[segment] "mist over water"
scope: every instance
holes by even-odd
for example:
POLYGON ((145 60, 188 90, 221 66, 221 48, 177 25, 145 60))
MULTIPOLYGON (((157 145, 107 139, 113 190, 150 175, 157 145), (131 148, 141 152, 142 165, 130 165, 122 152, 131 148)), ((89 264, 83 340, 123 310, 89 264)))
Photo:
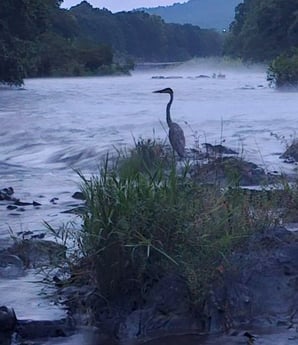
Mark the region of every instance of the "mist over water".
POLYGON ((288 171, 293 168, 281 162, 279 155, 284 151, 285 145, 275 136, 284 137, 289 141, 296 135, 297 121, 297 93, 279 92, 267 86, 265 66, 244 66, 237 62, 213 59, 208 59, 167 66, 160 68, 154 67, 138 69, 129 77, 104 77, 36 79, 26 80, 24 90, 0 89, 0 168, 1 188, 11 186, 16 190, 16 197, 39 201, 43 205, 34 217, 25 212, 17 217, 7 215, 7 209, 0 204, 0 214, 2 221, 0 225, 0 235, 6 234, 9 226, 16 231, 41 229, 43 220, 60 222, 61 218, 60 212, 63 205, 70 202, 72 193, 78 189, 79 178, 73 169, 80 169, 84 174, 96 173, 102 158, 107 151, 114 152, 116 148, 133 146, 134 139, 154 137, 166 139, 165 107, 168 100, 168 95, 151 93, 152 91, 171 86, 174 90, 174 102, 172 106, 172 118, 182 126, 185 132, 187 146, 192 147, 195 141, 217 144, 221 142, 241 153, 246 158, 264 166, 269 170, 288 171), (200 75, 212 76, 213 73, 227 75, 224 79, 214 78, 196 78, 200 75), (53 205, 48 201, 54 197, 59 197, 58 205, 53 205), (151 78, 161 76, 169 79, 151 78))

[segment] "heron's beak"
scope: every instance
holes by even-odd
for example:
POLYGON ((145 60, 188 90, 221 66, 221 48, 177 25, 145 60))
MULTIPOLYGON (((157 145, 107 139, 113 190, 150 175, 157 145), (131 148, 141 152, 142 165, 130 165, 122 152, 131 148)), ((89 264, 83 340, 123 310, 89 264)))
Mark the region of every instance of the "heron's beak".
POLYGON ((155 90, 157 91, 153 91, 153 93, 161 93, 162 90, 155 90))

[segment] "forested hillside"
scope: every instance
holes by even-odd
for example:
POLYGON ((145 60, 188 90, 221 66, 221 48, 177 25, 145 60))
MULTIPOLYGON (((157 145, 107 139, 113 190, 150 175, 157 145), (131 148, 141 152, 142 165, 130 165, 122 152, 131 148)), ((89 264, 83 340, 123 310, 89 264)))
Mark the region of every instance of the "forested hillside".
POLYGON ((240 57, 246 60, 261 61, 269 61, 278 55, 298 46, 298 0, 245 0, 243 4, 239 4, 236 9, 235 18, 232 24, 230 33, 225 45, 225 52, 230 55, 240 57))
POLYGON ((190 25, 166 24, 159 16, 151 16, 143 12, 122 12, 114 14, 107 10, 95 8, 85 1, 69 10, 60 9, 61 0, 1 0, 0 5, 0 82, 11 84, 21 84, 24 77, 57 76, 84 75, 92 75, 118 73, 126 73, 133 65, 133 61, 181 61, 197 56, 208 56, 221 54, 223 41, 219 34, 211 30, 202 30, 198 27, 190 25))
POLYGON ((221 54, 222 37, 213 30, 203 30, 198 27, 191 25, 166 24, 160 17, 154 15, 152 16, 144 12, 121 12, 113 14, 107 10, 101 10, 93 7, 84 1, 79 5, 71 8, 70 13, 75 19, 76 23, 80 29, 80 36, 87 38, 95 42, 107 44, 113 47, 114 51, 131 56, 135 59, 144 61, 173 61, 190 59, 195 56, 208 56, 221 54))
POLYGON ((180 4, 179 2, 171 6, 161 6, 153 8, 143 8, 147 13, 161 16, 167 23, 179 23, 181 24, 188 23, 199 26, 202 28, 214 28, 218 30, 228 29, 234 17, 235 7, 244 0, 189 0, 188 2, 180 4))

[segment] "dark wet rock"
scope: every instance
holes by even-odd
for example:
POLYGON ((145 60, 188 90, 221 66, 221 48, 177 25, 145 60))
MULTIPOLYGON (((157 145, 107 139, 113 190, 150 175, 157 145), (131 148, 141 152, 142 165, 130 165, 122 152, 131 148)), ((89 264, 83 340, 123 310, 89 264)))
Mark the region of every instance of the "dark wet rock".
POLYGON ((163 277, 153 284, 153 285, 144 296, 144 306, 140 309, 131 312, 127 316, 120 324, 118 336, 123 342, 127 341, 148 340, 162 335, 194 333, 199 333, 203 331, 201 320, 195 316, 192 310, 192 304, 189 289, 184 279, 178 275, 170 274, 163 277))
POLYGON ((61 260, 65 258, 66 247, 60 244, 56 243, 52 241, 36 239, 23 239, 25 240, 16 241, 13 246, 7 249, 7 252, 11 254, 16 255, 21 259, 26 267, 36 267, 46 265, 53 265, 58 264, 61 260))
POLYGON ((130 343, 136 343, 139 341, 145 341, 167 335, 197 334, 202 333, 202 327, 200 321, 190 315, 178 315, 174 313, 164 314, 158 312, 153 308, 137 310, 131 313, 120 326, 118 336, 121 340, 123 344, 130 343))
POLYGON ((9 210, 14 210, 18 208, 17 206, 12 205, 8 205, 7 208, 9 210))
POLYGON ((42 204, 38 202, 34 201, 33 201, 32 205, 35 207, 41 206, 42 204))
POLYGON ((21 232, 17 232, 17 236, 21 236, 22 238, 23 239, 28 236, 33 235, 33 232, 31 231, 19 231, 21 232))
POLYGON ((295 323, 298 327, 298 234, 280 227, 254 236, 248 242, 246 248, 242 248, 240 252, 234 254, 230 260, 230 267, 222 275, 214 286, 208 302, 206 312, 209 316, 209 329, 215 331, 221 331, 226 327, 239 327, 245 325, 249 325, 253 327, 285 326, 289 327, 295 323))
POLYGON ((0 200, 11 200, 12 196, 14 192, 13 188, 11 187, 7 187, 9 188, 4 188, 0 190, 0 200))
MULTIPOLYGON (((11 187, 7 187, 9 188, 4 188, 0 190, 0 201, 6 201, 10 203, 7 207, 8 210, 13 211, 11 210, 16 210, 20 212, 24 212, 25 210, 24 206, 33 206, 38 207, 36 206, 41 206, 41 204, 35 201, 31 202, 26 202, 16 198, 13 196, 14 192, 13 188, 11 187), (22 207, 17 207, 20 206, 22 207)), ((19 215, 19 213, 10 213, 10 215, 19 215)))
MULTIPOLYGON (((87 344, 92 345, 120 345, 120 341, 115 336, 101 332, 98 330, 94 330, 93 332, 86 336, 87 344)), ((132 344, 126 344, 129 345, 134 345, 132 344)))
POLYGON ((205 143, 202 145, 204 145, 207 152, 207 154, 212 155, 221 155, 226 154, 233 155, 238 154, 237 152, 231 149, 220 144, 216 145, 213 145, 209 143, 205 143))
POLYGON ((24 267, 23 262, 18 256, 9 254, 10 253, 4 252, 0 255, 0 278, 6 278, 10 279, 19 277, 24 275, 24 267))
POLYGON ((69 336, 75 332, 75 326, 72 319, 68 318, 67 319, 57 320, 37 320, 39 321, 31 320, 18 320, 16 328, 16 332, 21 339, 28 339, 32 340, 41 338, 58 337, 64 337, 69 336))
POLYGON ((203 74, 197 76, 194 78, 211 78, 211 77, 207 75, 201 75, 203 74))
POLYGON ((285 162, 289 163, 293 163, 298 162, 298 141, 295 141, 295 142, 291 144, 281 156, 282 160, 283 158, 285 162))
POLYGON ((31 236, 31 239, 43 239, 44 238, 46 234, 44 233, 39 233, 41 234, 36 234, 31 236))
POLYGON ((166 76, 165 79, 183 79, 183 76, 166 76))
POLYGON ((4 188, 0 190, 0 201, 6 200, 7 201, 13 201, 17 200, 13 197, 14 191, 12 187, 7 187, 9 188, 4 188))
POLYGON ((278 176, 267 174, 262 168, 251 162, 248 162, 236 157, 221 157, 210 160, 208 163, 192 167, 191 175, 201 183, 213 183, 225 185, 230 185, 230 184, 243 186, 260 185, 267 183, 272 183, 278 181, 278 176))
POLYGON ((185 279, 178 275, 174 274, 171 274, 163 277, 154 284, 144 296, 145 302, 146 300, 146 305, 153 306, 160 312, 164 314, 168 314, 173 312, 179 314, 184 314, 190 312, 191 301, 191 297, 189 289, 185 279))
POLYGON ((83 192, 80 192, 79 191, 75 192, 72 196, 72 198, 79 200, 86 200, 86 199, 83 192))
POLYGON ((54 204, 56 204, 59 199, 60 198, 55 197, 51 199, 50 202, 54 204))
POLYGON ((33 203, 27 202, 23 202, 19 200, 16 200, 14 203, 14 205, 21 206, 26 206, 33 205, 33 203))
POLYGON ((5 188, 1 190, 1 192, 6 194, 7 195, 11 195, 15 192, 14 191, 12 187, 7 187, 9 188, 5 188))
POLYGON ((12 333, 14 330, 16 326, 17 321, 15 313, 13 309, 5 306, 1 306, 0 309, 0 333, 12 333))
MULTIPOLYGON (((12 345, 12 335, 9 333, 1 333, 0 331, 0 344, 3 345, 12 345)), ((23 344, 26 345, 28 344, 23 344)), ((28 345, 30 345, 29 343, 28 345)))

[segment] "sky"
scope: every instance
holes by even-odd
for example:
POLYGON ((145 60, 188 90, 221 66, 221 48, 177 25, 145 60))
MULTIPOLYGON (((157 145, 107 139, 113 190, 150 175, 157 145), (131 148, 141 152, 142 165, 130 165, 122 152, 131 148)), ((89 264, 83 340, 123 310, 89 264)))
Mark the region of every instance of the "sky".
MULTIPOLYGON (((108 9, 113 12, 122 11, 126 11, 134 9, 134 8, 147 7, 167 6, 176 3, 180 2, 181 3, 189 1, 187 0, 86 0, 94 7, 102 8, 104 7, 108 9)), ((64 0, 61 7, 68 8, 77 4, 78 4, 83 0, 64 0)))

